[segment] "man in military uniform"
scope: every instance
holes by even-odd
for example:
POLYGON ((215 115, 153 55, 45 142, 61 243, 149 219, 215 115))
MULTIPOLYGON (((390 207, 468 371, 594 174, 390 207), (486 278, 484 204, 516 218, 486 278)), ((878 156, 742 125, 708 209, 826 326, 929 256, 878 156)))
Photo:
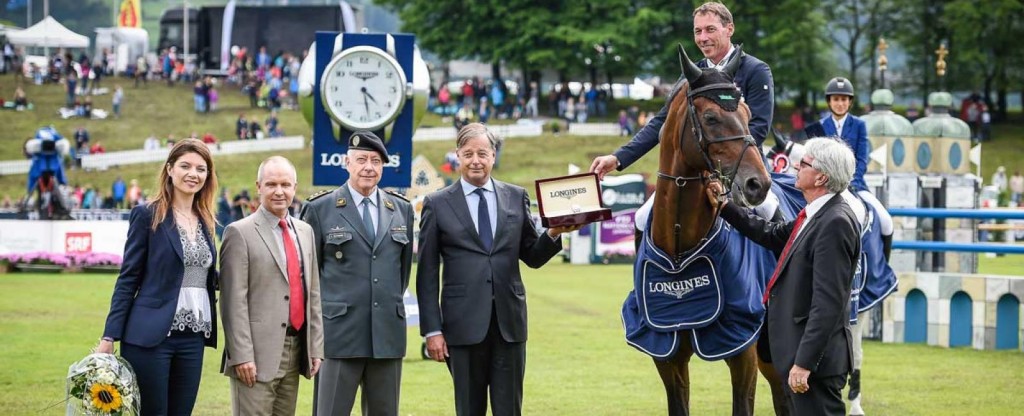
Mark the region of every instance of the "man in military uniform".
POLYGON ((362 385, 362 407, 364 415, 398 415, 401 367, 406 348, 406 325, 403 295, 409 283, 412 256, 413 212, 410 203, 403 196, 377 188, 388 155, 381 139, 369 132, 359 131, 350 136, 346 162, 349 180, 335 191, 323 191, 310 196, 301 216, 314 230, 320 270, 324 336, 324 360, 318 381, 315 406, 317 415, 347 415, 351 413, 357 388, 362 385))

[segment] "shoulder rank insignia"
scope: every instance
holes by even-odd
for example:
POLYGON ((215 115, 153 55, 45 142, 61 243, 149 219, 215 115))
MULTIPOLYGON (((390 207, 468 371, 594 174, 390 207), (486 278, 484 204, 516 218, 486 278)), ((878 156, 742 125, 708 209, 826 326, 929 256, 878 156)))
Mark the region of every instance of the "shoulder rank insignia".
POLYGON ((386 199, 383 202, 384 206, 390 210, 394 211, 394 205, 390 200, 386 199))
POLYGON ((317 192, 308 196, 306 201, 312 201, 318 198, 331 192, 330 190, 324 190, 317 192))
POLYGON ((384 191, 389 194, 399 198, 404 201, 409 202, 408 198, 402 194, 394 191, 385 189, 384 191))
POLYGON ((347 199, 345 198, 338 198, 336 201, 336 207, 345 207, 347 204, 347 199))

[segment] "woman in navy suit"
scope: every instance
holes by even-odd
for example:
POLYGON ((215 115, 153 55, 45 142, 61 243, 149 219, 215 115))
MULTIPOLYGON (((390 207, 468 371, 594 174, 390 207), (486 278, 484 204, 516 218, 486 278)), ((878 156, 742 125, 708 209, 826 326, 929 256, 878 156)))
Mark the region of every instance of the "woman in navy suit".
POLYGON ((141 415, 190 415, 195 403, 200 381, 205 346, 216 347, 217 334, 215 305, 216 257, 212 234, 215 223, 213 209, 218 186, 209 150, 200 140, 184 139, 173 147, 159 176, 159 192, 149 204, 137 206, 132 210, 122 266, 114 290, 104 331, 97 352, 113 353, 113 342, 121 341, 121 354, 133 367, 141 391, 141 415))

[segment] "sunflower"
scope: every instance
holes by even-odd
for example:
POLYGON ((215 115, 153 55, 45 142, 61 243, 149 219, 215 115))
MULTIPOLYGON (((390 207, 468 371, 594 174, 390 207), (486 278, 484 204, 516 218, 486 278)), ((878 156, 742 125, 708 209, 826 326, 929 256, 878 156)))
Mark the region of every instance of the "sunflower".
POLYGON ((91 402, 94 408, 100 411, 108 413, 120 410, 122 406, 122 399, 120 393, 113 385, 109 384, 93 383, 90 389, 91 402))

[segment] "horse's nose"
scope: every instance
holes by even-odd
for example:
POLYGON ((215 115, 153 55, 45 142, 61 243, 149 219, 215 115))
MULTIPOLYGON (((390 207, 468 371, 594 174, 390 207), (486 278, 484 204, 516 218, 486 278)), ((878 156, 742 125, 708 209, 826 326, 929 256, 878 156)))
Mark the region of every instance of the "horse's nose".
POLYGON ((765 189, 764 186, 760 180, 756 178, 748 178, 744 183, 744 192, 749 201, 759 201, 763 198, 765 189))

